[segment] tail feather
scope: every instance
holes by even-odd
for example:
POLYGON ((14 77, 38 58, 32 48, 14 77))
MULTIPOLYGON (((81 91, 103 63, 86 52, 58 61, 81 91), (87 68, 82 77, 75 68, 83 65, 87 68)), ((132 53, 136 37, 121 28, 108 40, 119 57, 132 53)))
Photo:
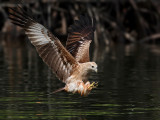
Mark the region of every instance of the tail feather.
POLYGON ((61 88, 60 88, 56 90, 49 94, 54 94, 61 91, 65 90, 65 87, 61 88))

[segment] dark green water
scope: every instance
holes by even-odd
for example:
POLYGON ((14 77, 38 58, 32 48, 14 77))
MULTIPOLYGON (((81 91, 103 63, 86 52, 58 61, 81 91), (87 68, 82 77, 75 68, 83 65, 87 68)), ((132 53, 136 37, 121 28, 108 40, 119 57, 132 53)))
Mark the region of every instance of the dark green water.
POLYGON ((160 120, 160 46, 138 45, 118 45, 101 49, 96 49, 92 50, 92 59, 98 63, 99 69, 98 74, 93 73, 90 78, 91 81, 98 81, 99 84, 98 88, 94 89, 88 97, 82 97, 78 94, 74 94, 63 92, 51 95, 47 94, 53 91, 64 86, 47 67, 38 56, 34 48, 29 46, 23 46, 13 42, 13 43, 2 42, 0 46, 0 110, 0 119, 5 120, 39 120, 43 119, 48 120, 160 120))

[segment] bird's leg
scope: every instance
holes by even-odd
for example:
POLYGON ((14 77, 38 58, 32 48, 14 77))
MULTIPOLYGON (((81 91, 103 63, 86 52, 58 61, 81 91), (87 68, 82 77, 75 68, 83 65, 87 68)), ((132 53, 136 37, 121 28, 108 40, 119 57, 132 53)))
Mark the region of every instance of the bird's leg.
POLYGON ((90 89, 95 88, 98 86, 98 82, 93 82, 88 88, 90 89))

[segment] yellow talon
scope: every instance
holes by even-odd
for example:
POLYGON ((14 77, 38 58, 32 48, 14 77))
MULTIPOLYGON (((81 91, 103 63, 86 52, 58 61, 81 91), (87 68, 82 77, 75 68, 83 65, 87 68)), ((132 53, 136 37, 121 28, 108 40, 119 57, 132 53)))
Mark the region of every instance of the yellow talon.
POLYGON ((95 88, 98 86, 98 82, 94 82, 87 88, 92 88, 90 89, 95 88))

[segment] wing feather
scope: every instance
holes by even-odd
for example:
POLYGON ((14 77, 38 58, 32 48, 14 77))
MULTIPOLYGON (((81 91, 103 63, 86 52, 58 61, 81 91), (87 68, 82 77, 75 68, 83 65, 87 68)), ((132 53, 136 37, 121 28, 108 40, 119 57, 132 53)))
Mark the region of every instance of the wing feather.
POLYGON ((69 31, 68 40, 67 38, 66 46, 67 50, 71 53, 74 58, 75 56, 76 61, 80 62, 81 63, 88 62, 90 61, 89 54, 89 49, 91 41, 94 39, 95 24, 95 20, 93 17, 93 19, 87 15, 83 16, 81 16, 80 15, 79 20, 75 20, 74 24, 70 26, 69 31))
POLYGON ((37 51, 39 54, 39 55, 48 66, 52 69, 55 74, 56 72, 57 77, 64 82, 66 82, 65 80, 67 79, 74 70, 74 67, 72 66, 78 66, 78 64, 76 60, 74 58, 64 47, 61 43, 58 38, 51 34, 51 32, 42 25, 37 22, 30 16, 20 7, 19 6, 16 10, 11 8, 9 12, 10 16, 8 17, 13 21, 11 22, 23 28, 28 36, 28 37, 33 45, 35 46, 37 51))

